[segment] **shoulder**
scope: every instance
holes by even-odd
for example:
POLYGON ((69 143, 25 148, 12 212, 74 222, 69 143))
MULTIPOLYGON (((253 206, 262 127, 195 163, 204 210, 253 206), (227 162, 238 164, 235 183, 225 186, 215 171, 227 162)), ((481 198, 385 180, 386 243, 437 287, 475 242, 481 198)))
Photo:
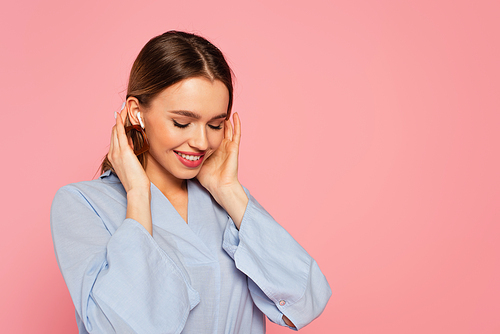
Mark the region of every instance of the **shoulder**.
POLYGON ((122 223, 126 216, 126 203, 127 205, 126 193, 117 176, 110 172, 106 172, 97 179, 89 181, 78 182, 69 184, 62 187, 57 191, 52 202, 50 214, 50 218, 53 235, 60 233, 66 233, 69 229, 91 229, 92 226, 106 229, 111 233, 122 223))
POLYGON ((110 199, 115 199, 126 198, 126 193, 120 181, 117 176, 108 170, 101 175, 98 179, 87 181, 83 181, 69 184, 59 188, 54 197, 52 206, 66 206, 76 202, 86 202, 92 206, 94 203, 103 202, 109 202, 110 199))

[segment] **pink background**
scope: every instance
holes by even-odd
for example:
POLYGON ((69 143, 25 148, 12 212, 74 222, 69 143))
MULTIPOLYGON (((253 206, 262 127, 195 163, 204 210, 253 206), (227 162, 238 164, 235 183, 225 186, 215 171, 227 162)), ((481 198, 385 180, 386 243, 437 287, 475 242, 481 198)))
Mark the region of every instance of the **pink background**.
MULTIPOLYGON (((500 84, 499 1, 490 1, 208 1, 55 1, 9 1, 0 11, 1 61, 0 87, 3 131, 2 158, 2 230, 0 242, 0 328, 3 333, 77 333, 73 305, 55 261, 49 227, 49 209, 55 191, 64 184, 93 178, 108 147, 113 115, 123 100, 130 67, 141 47, 153 36, 174 28, 203 34, 224 51, 237 76, 234 110, 240 113, 243 124, 240 179, 285 228, 316 258, 332 287, 334 293, 323 315, 301 332, 312 333, 500 333, 500 154, 500 84)), ((284 333, 288 331, 270 323, 267 333, 284 333)))

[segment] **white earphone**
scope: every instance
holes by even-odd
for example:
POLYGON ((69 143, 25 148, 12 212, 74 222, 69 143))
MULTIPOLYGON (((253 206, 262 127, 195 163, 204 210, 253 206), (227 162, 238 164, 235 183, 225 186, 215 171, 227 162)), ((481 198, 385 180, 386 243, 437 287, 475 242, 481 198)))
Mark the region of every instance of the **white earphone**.
POLYGON ((144 129, 145 127, 143 122, 140 116, 140 112, 137 112, 137 117, 142 128, 144 129))

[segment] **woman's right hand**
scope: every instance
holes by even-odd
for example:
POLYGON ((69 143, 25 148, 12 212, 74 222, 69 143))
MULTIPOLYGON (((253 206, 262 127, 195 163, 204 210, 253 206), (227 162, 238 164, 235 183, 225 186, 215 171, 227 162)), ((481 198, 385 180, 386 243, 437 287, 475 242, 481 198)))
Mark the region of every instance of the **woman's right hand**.
POLYGON ((150 190, 150 181, 134 152, 132 141, 126 136, 124 124, 127 113, 125 109, 121 112, 116 114, 116 123, 112 129, 111 139, 109 151, 107 156, 127 193, 132 190, 150 190))
POLYGON ((150 181, 145 171, 134 153, 131 139, 128 139, 125 132, 124 124, 127 112, 123 111, 117 114, 116 123, 113 127, 112 131, 110 147, 108 154, 108 158, 127 193, 127 209, 126 218, 131 218, 138 222, 152 235, 153 231, 152 226, 150 181))

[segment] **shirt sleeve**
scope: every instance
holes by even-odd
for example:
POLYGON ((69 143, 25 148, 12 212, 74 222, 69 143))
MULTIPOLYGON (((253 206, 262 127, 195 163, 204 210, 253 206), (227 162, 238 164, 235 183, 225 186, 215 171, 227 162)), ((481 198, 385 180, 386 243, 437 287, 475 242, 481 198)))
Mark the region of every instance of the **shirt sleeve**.
POLYGON ((246 190, 249 201, 238 232, 230 217, 224 233, 223 249, 234 259, 237 268, 248 276, 248 286, 254 302, 259 309, 273 322, 286 326, 281 316, 285 315, 295 326, 297 330, 308 324, 322 313, 331 295, 331 289, 315 260, 302 248, 284 228, 280 226, 246 190))
POLYGON ((62 188, 56 193, 51 210, 51 229, 57 261, 75 305, 77 316, 89 333, 181 333, 190 311, 199 303, 199 295, 190 285, 189 280, 160 247, 142 225, 132 219, 127 219, 111 234, 100 217, 86 198, 77 188, 70 185, 62 188))

